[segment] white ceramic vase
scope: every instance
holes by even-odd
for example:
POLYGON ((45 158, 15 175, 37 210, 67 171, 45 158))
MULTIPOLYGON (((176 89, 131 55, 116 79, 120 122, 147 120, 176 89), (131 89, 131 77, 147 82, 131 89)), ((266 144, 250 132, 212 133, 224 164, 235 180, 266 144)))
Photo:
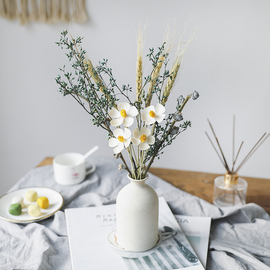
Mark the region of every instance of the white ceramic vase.
POLYGON ((118 245, 125 250, 136 252, 145 251, 154 247, 157 243, 159 239, 158 230, 158 224, 159 202, 158 197, 154 189, 145 183, 148 178, 148 174, 145 179, 139 180, 135 180, 129 177, 130 183, 120 190, 116 202, 116 236, 118 245))

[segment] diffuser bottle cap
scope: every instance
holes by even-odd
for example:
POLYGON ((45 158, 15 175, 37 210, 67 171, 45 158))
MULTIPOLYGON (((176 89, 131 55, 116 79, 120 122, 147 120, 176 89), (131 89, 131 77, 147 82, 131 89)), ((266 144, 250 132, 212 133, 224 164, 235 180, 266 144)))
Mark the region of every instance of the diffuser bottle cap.
POLYGON ((234 185, 238 183, 238 177, 239 177, 237 173, 235 174, 226 173, 224 176, 224 180, 226 185, 234 185))

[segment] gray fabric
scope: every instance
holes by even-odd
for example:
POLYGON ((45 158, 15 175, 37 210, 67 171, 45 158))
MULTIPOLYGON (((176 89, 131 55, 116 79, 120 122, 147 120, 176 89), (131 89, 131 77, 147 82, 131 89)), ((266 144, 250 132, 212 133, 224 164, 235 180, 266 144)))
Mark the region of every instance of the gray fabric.
MULTIPOLYGON (((0 219, 0 269, 55 270, 71 270, 71 265, 64 209, 68 208, 97 206, 115 203, 116 196, 120 189, 129 182, 126 176, 126 171, 117 171, 117 165, 120 161, 110 158, 96 158, 88 160, 95 163, 97 167, 96 171, 80 184, 72 186, 61 186, 54 181, 52 165, 33 169, 18 182, 10 191, 22 188, 36 186, 49 187, 56 190, 62 194, 65 200, 63 208, 53 216, 40 222, 26 225, 13 224, 0 219)), ((270 269, 270 225, 269 216, 259 205, 251 204, 236 208, 219 208, 197 197, 191 195, 150 174, 147 183, 153 187, 159 195, 164 197, 175 214, 179 214, 195 216, 211 216, 212 220, 207 266, 208 270, 238 269, 259 270, 270 269)), ((91 269, 95 269, 94 265, 91 269)))

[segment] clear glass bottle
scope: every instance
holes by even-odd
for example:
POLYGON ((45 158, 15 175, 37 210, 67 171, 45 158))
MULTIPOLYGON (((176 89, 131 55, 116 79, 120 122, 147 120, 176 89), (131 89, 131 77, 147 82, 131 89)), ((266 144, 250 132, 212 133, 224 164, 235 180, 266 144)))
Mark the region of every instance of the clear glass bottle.
POLYGON ((240 206, 246 204, 247 183, 243 178, 241 178, 236 174, 230 174, 226 173, 224 176, 220 176, 215 179, 214 182, 214 198, 213 202, 216 206, 221 207, 236 206, 240 206))

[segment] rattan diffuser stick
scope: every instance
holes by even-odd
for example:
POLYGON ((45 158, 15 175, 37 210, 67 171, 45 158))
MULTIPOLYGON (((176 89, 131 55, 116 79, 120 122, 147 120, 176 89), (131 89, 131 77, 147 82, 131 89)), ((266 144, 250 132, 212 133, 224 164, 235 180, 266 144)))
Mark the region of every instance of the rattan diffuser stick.
POLYGON ((220 151, 224 162, 225 169, 229 172, 230 170, 228 165, 224 154, 222 150, 218 139, 215 133, 211 123, 210 123, 209 119, 207 119, 213 134, 215 138, 220 151))
POLYGON ((235 164, 236 162, 243 145, 244 141, 243 140, 239 148, 235 157, 234 158, 235 144, 235 117, 234 115, 233 122, 233 150, 232 156, 233 154, 233 160, 232 169, 230 169, 227 162, 224 154, 221 147, 218 139, 211 123, 208 118, 207 120, 217 143, 221 156, 219 154, 217 150, 212 141, 207 133, 208 132, 205 132, 209 140, 218 156, 226 170, 228 174, 233 175, 237 174, 240 169, 255 152, 262 144, 269 137, 270 133, 264 133, 262 136, 256 143, 241 162, 240 163, 236 169, 233 168, 235 168, 235 164))

